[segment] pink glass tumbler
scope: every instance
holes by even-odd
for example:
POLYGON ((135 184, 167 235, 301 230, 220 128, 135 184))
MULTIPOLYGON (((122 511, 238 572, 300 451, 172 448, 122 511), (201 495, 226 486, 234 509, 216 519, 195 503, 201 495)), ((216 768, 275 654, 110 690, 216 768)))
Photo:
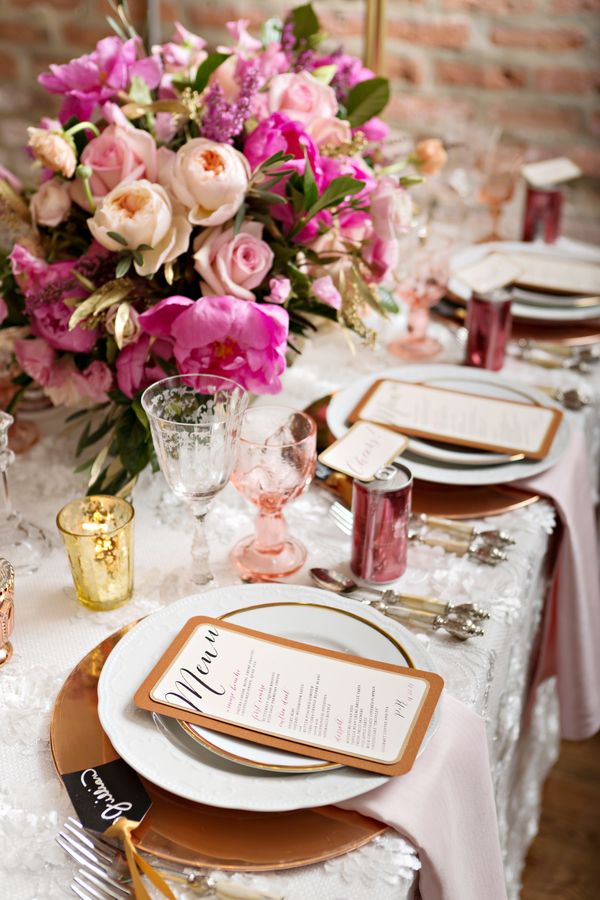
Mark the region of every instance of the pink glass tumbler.
POLYGON ((409 469, 401 465, 385 466, 377 472, 374 480, 370 482, 354 481, 352 501, 353 523, 351 569, 354 575, 363 580, 375 583, 387 583, 395 580, 405 573, 407 562, 408 528, 411 509, 412 475, 409 469))
POLYGON ((507 342, 511 332, 511 296, 506 291, 498 290, 485 294, 473 294, 468 304, 467 325, 468 334, 465 365, 497 371, 503 367, 507 342))
POLYGON ((536 188, 528 185, 525 206, 522 240, 528 242, 537 240, 541 238, 545 243, 551 244, 555 243, 560 234, 561 217, 563 202, 563 190, 554 187, 536 188))

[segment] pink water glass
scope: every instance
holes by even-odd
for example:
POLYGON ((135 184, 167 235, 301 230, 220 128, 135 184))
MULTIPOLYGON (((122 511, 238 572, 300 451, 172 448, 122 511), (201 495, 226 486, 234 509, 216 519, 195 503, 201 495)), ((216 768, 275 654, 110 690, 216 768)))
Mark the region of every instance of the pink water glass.
POLYGON ((550 244, 555 243, 560 234, 561 217, 563 202, 563 190, 554 187, 536 188, 528 185, 526 196, 522 240, 528 242, 534 241, 541 238, 544 242, 550 244))
POLYGON ((412 474, 409 469, 401 465, 385 466, 376 473, 374 480, 367 482, 354 481, 352 499, 353 523, 351 569, 354 575, 363 580, 376 583, 387 583, 395 580, 405 573, 407 562, 408 530, 411 508, 412 486, 412 474))
POLYGON ((503 290, 497 290, 486 294, 473 294, 469 302, 466 327, 468 332, 465 365, 497 371, 503 367, 507 343, 511 329, 511 295, 503 290))
POLYGON ((306 548, 300 541, 289 536, 282 508, 306 490, 313 477, 316 463, 316 424, 312 418, 304 413, 284 406, 262 406, 249 409, 246 413, 242 425, 237 461, 231 479, 236 489, 259 509, 255 524, 255 534, 244 538, 236 544, 231 553, 231 559, 243 576, 256 580, 267 581, 287 576, 301 568, 307 556, 306 548))

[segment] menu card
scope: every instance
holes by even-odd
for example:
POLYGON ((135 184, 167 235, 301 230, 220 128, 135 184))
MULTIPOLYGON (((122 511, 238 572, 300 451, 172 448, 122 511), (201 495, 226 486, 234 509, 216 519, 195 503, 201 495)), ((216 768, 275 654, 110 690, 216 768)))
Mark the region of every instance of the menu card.
POLYGON ((386 379, 375 382, 349 416, 349 421, 368 420, 416 436, 434 439, 441 442, 507 453, 519 453, 533 459, 541 459, 547 455, 563 415, 559 410, 537 405, 494 398, 415 383, 408 383, 386 379))
POLYGON ((137 706, 250 741, 313 757, 316 749, 320 758, 387 775, 401 774, 411 769, 443 687, 443 680, 437 674, 361 658, 266 634, 208 617, 191 618, 135 694, 137 706))
POLYGON ((521 168, 522 173, 526 180, 532 187, 539 188, 556 185, 573 179, 579 177, 582 173, 581 169, 573 162, 569 159, 564 157, 559 157, 541 161, 526 164, 521 168))
POLYGON ((513 260, 511 256, 501 253, 492 253, 479 260, 455 272, 454 275, 475 292, 481 295, 513 283, 521 275, 522 266, 513 260))
POLYGON ((394 431, 373 423, 361 421, 354 424, 349 431, 320 454, 319 461, 329 467, 359 480, 367 482, 373 480, 377 471, 381 468, 393 462, 408 446, 408 439, 394 431))
POLYGON ((513 282, 523 287, 529 287, 556 293, 575 294, 600 294, 600 264, 557 255, 550 256, 545 254, 527 253, 509 251, 503 254, 510 262, 521 270, 513 282))

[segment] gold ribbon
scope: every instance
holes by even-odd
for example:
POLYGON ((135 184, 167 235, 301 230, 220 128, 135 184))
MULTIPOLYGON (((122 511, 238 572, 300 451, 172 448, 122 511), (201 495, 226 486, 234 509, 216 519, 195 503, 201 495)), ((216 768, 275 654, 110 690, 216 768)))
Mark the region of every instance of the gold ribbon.
POLYGON ((152 900, 145 887, 140 872, 144 874, 161 893, 170 900, 176 900, 175 896, 161 876, 139 853, 134 846, 131 833, 139 826, 140 822, 129 820, 124 817, 119 817, 104 834, 108 837, 121 839, 124 847, 126 859, 131 877, 135 900, 152 900))

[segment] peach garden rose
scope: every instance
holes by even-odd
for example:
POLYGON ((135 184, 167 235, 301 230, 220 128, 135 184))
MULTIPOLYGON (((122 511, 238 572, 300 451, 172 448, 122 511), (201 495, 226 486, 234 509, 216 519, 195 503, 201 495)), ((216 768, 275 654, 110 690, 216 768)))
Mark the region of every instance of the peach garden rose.
POLYGON ((41 128, 28 127, 29 140, 28 144, 37 161, 46 167, 70 179, 74 175, 77 163, 76 155, 73 145, 67 136, 61 132, 51 131, 41 128))
POLYGON ((173 201, 163 186, 142 179, 120 185, 106 195, 97 208, 93 218, 87 221, 93 237, 102 245, 115 253, 127 248, 133 250, 145 244, 152 249, 143 251, 143 265, 133 262, 138 275, 149 275, 157 272, 161 265, 171 262, 188 249, 191 227, 186 218, 173 201), (126 246, 110 236, 110 232, 119 234, 126 241, 126 246))

